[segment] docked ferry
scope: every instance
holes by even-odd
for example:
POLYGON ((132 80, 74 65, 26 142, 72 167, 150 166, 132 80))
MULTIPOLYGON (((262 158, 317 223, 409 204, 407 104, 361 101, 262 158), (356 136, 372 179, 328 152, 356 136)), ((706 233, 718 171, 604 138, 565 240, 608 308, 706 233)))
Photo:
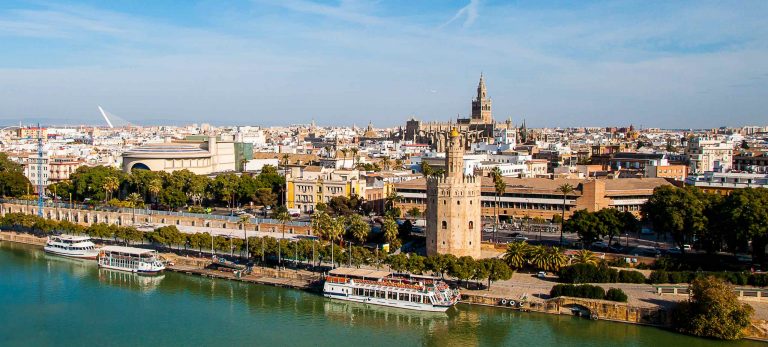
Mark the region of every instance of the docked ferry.
POLYGON ((325 297, 356 302, 421 311, 444 312, 457 303, 460 296, 459 291, 450 289, 446 283, 436 278, 422 277, 418 278, 397 276, 385 271, 343 268, 331 270, 324 283, 323 292, 325 297))
POLYGON ((156 274, 161 272, 165 269, 165 265, 159 259, 156 251, 140 248, 117 246, 106 246, 101 248, 97 259, 99 267, 116 270, 132 272, 142 274, 156 274))
POLYGON ((85 236, 63 235, 49 236, 44 247, 44 251, 51 254, 75 258, 88 259, 96 259, 99 253, 99 250, 89 237, 85 236))

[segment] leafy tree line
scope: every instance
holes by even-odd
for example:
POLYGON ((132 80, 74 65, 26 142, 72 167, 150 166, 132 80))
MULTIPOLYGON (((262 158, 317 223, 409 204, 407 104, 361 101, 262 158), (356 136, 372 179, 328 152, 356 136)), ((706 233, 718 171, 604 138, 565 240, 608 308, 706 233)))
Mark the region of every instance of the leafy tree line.
POLYGON ((73 200, 82 201, 89 199, 95 201, 107 201, 113 198, 126 200, 130 197, 145 203, 173 208, 177 208, 190 205, 195 206, 234 206, 253 202, 257 205, 268 206, 276 205, 285 181, 278 173, 275 167, 266 165, 258 176, 245 174, 239 176, 233 173, 219 175, 212 179, 206 176, 197 175, 187 170, 181 170, 170 173, 144 170, 135 170, 127 174, 114 168, 102 166, 90 167, 80 167, 70 176, 70 180, 54 184, 48 187, 50 193, 54 192, 64 200, 68 199, 70 193, 73 200))
MULTIPOLYGON (((335 239, 322 238, 319 242, 307 239, 291 240, 268 237, 249 237, 246 250, 246 242, 242 239, 204 233, 182 233, 174 225, 161 227, 148 232, 142 232, 131 226, 118 226, 113 224, 99 223, 87 227, 66 221, 61 222, 22 213, 10 213, 0 218, 0 227, 23 232, 28 232, 41 236, 63 232, 73 234, 85 234, 96 238, 131 244, 139 242, 148 242, 170 250, 179 250, 208 252, 212 249, 217 254, 244 256, 248 255, 254 260, 272 264, 297 261, 313 265, 332 262, 338 266, 350 264, 359 267, 363 265, 380 267, 388 264, 393 271, 417 274, 432 274, 443 277, 447 275, 453 276, 467 284, 469 280, 486 281, 488 287, 494 282, 511 278, 513 272, 505 262, 497 258, 478 260, 468 257, 457 258, 451 255, 441 255, 426 257, 414 254, 401 254, 389 255, 384 252, 357 245, 336 244, 335 239)), ((361 216, 352 215, 353 221, 340 223, 342 231, 346 225, 352 225, 345 231, 354 234, 355 224, 360 224, 356 219, 361 216)), ((340 220, 344 218, 337 218, 330 221, 340 220)))
POLYGON ((671 236, 682 251, 684 244, 693 244, 709 253, 726 250, 733 253, 752 251, 753 261, 759 264, 766 264, 765 250, 768 240, 768 188, 748 188, 736 189, 727 196, 705 193, 694 187, 681 188, 672 186, 662 186, 655 189, 653 194, 643 206, 642 211, 644 219, 652 224, 657 233, 671 236))

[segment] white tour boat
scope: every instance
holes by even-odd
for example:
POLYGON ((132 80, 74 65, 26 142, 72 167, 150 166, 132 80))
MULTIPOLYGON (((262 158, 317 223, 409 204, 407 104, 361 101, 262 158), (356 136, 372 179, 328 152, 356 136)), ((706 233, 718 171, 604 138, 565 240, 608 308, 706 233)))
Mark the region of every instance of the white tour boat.
POLYGON ((96 259, 99 253, 98 249, 88 236, 60 235, 48 237, 44 249, 45 252, 57 255, 76 258, 89 259, 96 259))
POLYGON ((323 291, 325 297, 349 301, 422 311, 443 312, 458 302, 460 295, 458 291, 450 289, 446 283, 438 279, 426 277, 416 278, 409 278, 394 276, 390 272, 374 270, 339 268, 330 271, 325 280, 323 291))
POLYGON ((97 259, 99 267, 110 269, 125 271, 143 274, 157 274, 165 269, 165 265, 158 259, 157 252, 153 250, 139 248, 119 246, 105 246, 101 248, 97 259))

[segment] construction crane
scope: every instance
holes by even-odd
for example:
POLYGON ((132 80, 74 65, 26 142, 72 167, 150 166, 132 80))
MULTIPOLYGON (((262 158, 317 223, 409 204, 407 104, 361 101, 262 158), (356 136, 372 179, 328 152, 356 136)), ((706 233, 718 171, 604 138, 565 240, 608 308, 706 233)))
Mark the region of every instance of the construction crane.
POLYGON ((37 139, 38 144, 37 148, 38 154, 38 163, 37 161, 38 168, 37 172, 38 176, 38 216, 43 218, 44 197, 43 174, 43 147, 42 132, 39 122, 37 128, 37 139))

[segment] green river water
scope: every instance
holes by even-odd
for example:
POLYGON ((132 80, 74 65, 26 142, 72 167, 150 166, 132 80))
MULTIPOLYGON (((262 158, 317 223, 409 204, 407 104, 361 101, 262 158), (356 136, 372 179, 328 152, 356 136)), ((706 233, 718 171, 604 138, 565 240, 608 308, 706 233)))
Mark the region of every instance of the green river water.
POLYGON ((155 278, 101 269, 94 262, 75 260, 47 255, 38 247, 0 242, 0 346, 334 346, 620 346, 757 346, 757 342, 721 342, 684 336, 656 328, 601 321, 591 321, 574 317, 515 312, 509 310, 460 304, 445 314, 429 314, 340 302, 302 291, 211 279, 174 273, 166 273, 155 278))

